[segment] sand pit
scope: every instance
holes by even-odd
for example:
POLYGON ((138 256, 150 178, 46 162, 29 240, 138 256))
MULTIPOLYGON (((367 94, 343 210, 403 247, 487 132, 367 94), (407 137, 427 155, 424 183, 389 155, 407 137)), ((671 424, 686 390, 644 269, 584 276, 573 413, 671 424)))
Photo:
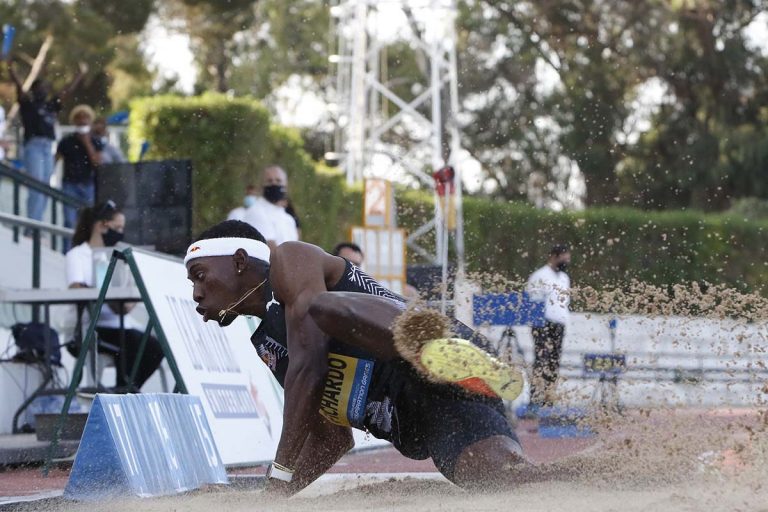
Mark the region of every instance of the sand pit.
MULTIPOLYGON (((329 474, 292 499, 283 500, 264 495, 261 490, 232 487, 210 488, 181 496, 140 500, 136 499, 96 503, 78 503, 56 498, 0 506, 0 510, 65 512, 102 510, 134 512, 177 510, 205 512, 223 510, 230 512, 262 510, 299 512, 308 511, 451 511, 455 510, 548 512, 565 511, 768 511, 768 386, 755 374, 752 381, 761 390, 750 408, 730 410, 720 406, 698 409, 657 406, 626 411, 624 415, 592 416, 587 421, 596 434, 592 441, 558 439, 559 447, 551 451, 528 449, 540 438, 525 424, 518 425, 518 435, 537 468, 519 477, 521 482, 495 494, 468 494, 436 474, 329 474)), ((577 291, 576 299, 588 304, 591 311, 680 315, 693 309, 700 315, 719 320, 738 320, 746 325, 765 321, 768 313, 764 299, 711 287, 704 290, 694 285, 690 289, 676 288, 674 300, 656 290, 643 289, 599 294, 590 290, 577 291)), ((402 331, 424 335, 396 336, 413 342, 444 334, 446 326, 426 315, 405 315, 413 323, 400 325, 402 331)), ((757 366, 764 369, 764 343, 749 343, 735 351, 714 345, 708 349, 737 363, 744 353, 758 354, 757 366)), ((654 382, 654 402, 662 402, 667 388, 654 382)), ((742 332, 734 327, 731 337, 741 344, 742 332)), ((403 353, 414 347, 399 347, 403 353)))
POLYGON ((119 501, 95 504, 70 502, 57 498, 2 507, 0 510, 43 511, 53 512, 106 510, 126 512, 180 510, 205 512, 224 509, 230 512, 253 510, 287 511, 356 510, 376 511, 383 510, 443 511, 460 510, 589 511, 768 510, 768 487, 765 483, 768 472, 768 437, 765 432, 768 416, 756 410, 726 411, 657 411, 631 412, 621 417, 603 418, 596 424, 600 434, 593 444, 581 452, 554 462, 541 464, 535 480, 496 494, 472 494, 459 489, 433 473, 417 475, 328 475, 291 500, 279 500, 263 496, 259 490, 212 488, 182 496, 156 499, 119 501))
POLYGON ((605 485, 593 486, 586 483, 559 482, 526 484, 513 491, 491 495, 474 495, 466 493, 448 483, 408 479, 365 485, 356 489, 312 498, 297 497, 286 501, 278 501, 261 496, 259 491, 247 492, 212 490, 187 496, 137 501, 112 502, 95 505, 67 503, 58 498, 6 508, 2 510, 43 511, 92 511, 96 509, 128 512, 182 510, 193 512, 207 512, 213 510, 242 511, 263 510, 300 512, 307 511, 344 510, 389 511, 393 510, 414 511, 497 511, 522 510, 531 512, 613 511, 718 511, 765 511, 768 503, 768 489, 755 482, 741 479, 706 476, 689 482, 672 485, 656 485, 649 488, 611 488, 605 485))

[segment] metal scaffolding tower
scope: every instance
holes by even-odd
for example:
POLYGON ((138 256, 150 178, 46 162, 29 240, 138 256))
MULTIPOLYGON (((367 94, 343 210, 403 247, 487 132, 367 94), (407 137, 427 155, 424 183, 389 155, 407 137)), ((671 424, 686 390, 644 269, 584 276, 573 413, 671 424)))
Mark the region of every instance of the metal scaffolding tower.
POLYGON ((431 262, 442 266, 443 309, 445 305, 450 257, 455 258, 457 272, 462 273, 464 259, 461 169, 457 161, 461 148, 457 119, 459 110, 456 61, 455 0, 340 0, 330 9, 339 44, 330 59, 335 68, 336 80, 337 130, 335 136, 335 148, 349 183, 353 183, 369 177, 409 177, 435 191, 435 217, 409 235, 408 247, 431 262), (420 65, 423 81, 409 85, 414 97, 405 99, 396 93, 393 84, 402 84, 397 77, 387 76, 387 49, 397 43, 402 51, 404 41, 420 65), (435 252, 427 251, 417 240, 435 230, 435 252), (448 251, 452 241, 455 252, 448 251))

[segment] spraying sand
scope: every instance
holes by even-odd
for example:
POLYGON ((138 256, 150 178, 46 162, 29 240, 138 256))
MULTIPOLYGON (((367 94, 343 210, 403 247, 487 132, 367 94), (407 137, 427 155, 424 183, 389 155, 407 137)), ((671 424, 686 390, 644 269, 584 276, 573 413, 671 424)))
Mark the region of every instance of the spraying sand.
MULTIPOLYGON (((499 494, 470 494, 444 481, 412 479, 380 482, 328 494, 322 481, 290 500, 279 500, 263 496, 259 490, 250 491, 214 488, 170 498, 119 501, 96 504, 95 509, 128 512, 179 510, 206 512, 222 509, 229 512, 259 510, 303 512, 331 510, 389 510, 438 511, 469 510, 542 512, 547 511, 651 511, 684 510, 697 511, 768 510, 768 456, 768 414, 756 410, 731 412, 654 410, 633 412, 622 416, 594 418, 590 422, 599 433, 598 440, 583 452, 552 463, 539 465, 536 482, 526 483, 499 494)), ((68 502, 61 498, 0 509, 30 511, 94 511, 94 504, 68 502)))
MULTIPOLYGON (((521 477, 521 484, 497 494, 470 494, 445 481, 408 478, 358 486, 346 490, 325 492, 322 480, 289 501, 264 496, 259 490, 246 491, 227 488, 212 488, 176 497, 91 504, 55 499, 4 507, 0 510, 84 511, 103 510, 131 512, 177 510, 206 512, 224 510, 228 512, 265 510, 298 512, 337 511, 451 511, 455 510, 547 512, 606 511, 768 511, 768 414, 765 410, 768 382, 752 408, 723 414, 722 410, 687 410, 659 408, 629 411, 624 414, 594 414, 584 420, 597 434, 595 442, 581 453, 545 464, 521 477)), ((585 288, 574 292, 575 302, 589 311, 654 315, 687 314, 763 323, 768 316, 768 304, 764 298, 715 287, 687 286, 664 290, 635 283, 625 289, 600 292, 585 288)), ((408 343, 398 347, 402 354, 416 353, 419 341, 447 335, 447 324, 433 313, 408 314, 395 327, 395 338, 408 343)), ((764 347, 749 347, 754 351, 764 351, 764 347)))

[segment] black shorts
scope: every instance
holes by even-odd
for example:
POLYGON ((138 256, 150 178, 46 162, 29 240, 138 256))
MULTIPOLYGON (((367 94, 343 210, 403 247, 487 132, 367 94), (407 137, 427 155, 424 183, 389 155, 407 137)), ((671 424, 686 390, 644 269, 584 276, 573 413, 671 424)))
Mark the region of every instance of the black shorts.
POLYGON ((420 460, 431 458, 441 473, 449 480, 453 480, 455 466, 462 452, 470 445, 493 436, 504 436, 519 442, 514 430, 507 419, 501 399, 469 394, 454 386, 434 384, 426 381, 405 361, 400 360, 386 364, 390 370, 385 378, 394 400, 395 412, 395 422, 389 439, 400 453, 409 458, 420 460))
POLYGON ((517 437, 506 417, 500 400, 498 406, 485 402, 456 399, 438 399, 427 400, 421 416, 426 434, 426 447, 430 456, 441 473, 452 481, 457 461, 465 448, 477 442, 493 436, 504 436, 519 442, 517 437))

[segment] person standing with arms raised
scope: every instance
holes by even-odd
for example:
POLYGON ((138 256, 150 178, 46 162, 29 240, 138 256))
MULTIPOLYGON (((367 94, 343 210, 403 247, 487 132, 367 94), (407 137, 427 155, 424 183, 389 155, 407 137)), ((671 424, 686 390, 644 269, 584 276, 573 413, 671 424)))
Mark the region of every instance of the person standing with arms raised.
MULTIPOLYGON (((51 87, 47 80, 40 78, 33 81, 29 91, 25 91, 24 87, 16 72, 13 60, 8 60, 7 65, 10 76, 16 88, 24 134, 23 158, 25 171, 31 176, 48 186, 54 170, 53 144, 56 138, 55 132, 57 115, 62 110, 62 100, 73 92, 87 71, 87 65, 81 63, 77 73, 71 82, 60 91, 51 93, 51 87)), ((41 221, 48 202, 46 196, 30 190, 27 202, 27 217, 41 221)))

